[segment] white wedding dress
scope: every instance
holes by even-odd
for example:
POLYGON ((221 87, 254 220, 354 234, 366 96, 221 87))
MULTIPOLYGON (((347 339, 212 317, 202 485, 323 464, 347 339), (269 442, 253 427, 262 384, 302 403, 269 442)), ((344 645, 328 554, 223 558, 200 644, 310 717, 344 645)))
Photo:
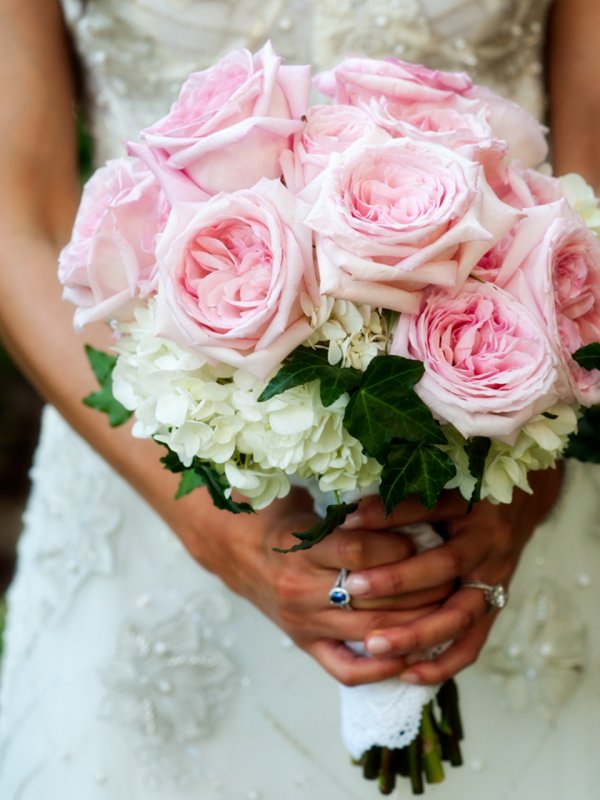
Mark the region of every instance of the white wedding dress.
MULTIPOLYGON (((197 566, 168 529, 116 474, 71 431, 52 409, 47 409, 33 473, 34 485, 20 548, 18 573, 11 590, 0 710, 0 797, 4 800, 263 800, 366 800, 379 794, 351 764, 339 738, 338 692, 335 682, 254 609, 197 566)), ((242 45, 256 50, 268 36, 287 61, 329 66, 343 53, 393 54, 433 66, 469 70, 475 78, 542 113, 540 51, 548 3, 539 0, 121 0, 64 0, 65 12, 88 78, 98 162, 123 152, 122 140, 165 113, 184 76, 242 45)), ((592 800, 600 795, 600 761, 597 744, 600 721, 600 479, 598 468, 574 464, 569 473, 561 502, 529 547, 514 583, 511 604, 501 615, 483 661, 459 677, 465 726, 465 768, 448 770, 446 783, 426 789, 431 796, 452 800, 480 797, 490 800, 592 800)), ((410 797, 410 788, 403 785, 397 796, 410 797)))

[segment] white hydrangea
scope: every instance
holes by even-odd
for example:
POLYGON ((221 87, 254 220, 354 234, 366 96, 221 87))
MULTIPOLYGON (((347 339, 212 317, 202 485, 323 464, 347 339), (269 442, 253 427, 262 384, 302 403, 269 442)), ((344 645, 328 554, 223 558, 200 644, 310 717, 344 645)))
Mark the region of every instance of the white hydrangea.
POLYGON ((225 466, 225 474, 232 490, 237 490, 250 502, 254 509, 259 510, 268 506, 276 499, 286 496, 290 489, 290 483, 287 476, 278 471, 270 471, 249 467, 244 468, 233 462, 227 462, 225 466))
MULTIPOLYGON (((137 309, 134 321, 118 325, 120 336, 116 347, 119 357, 113 375, 113 392, 123 405, 135 412, 134 435, 165 443, 177 454, 184 465, 189 466, 195 457, 212 462, 223 470, 232 488, 244 494, 256 508, 261 508, 289 491, 291 475, 315 479, 323 491, 352 491, 371 484, 378 478, 381 468, 375 460, 364 456, 360 443, 343 428, 343 414, 349 397, 343 396, 327 409, 321 404, 317 382, 293 388, 264 402, 257 401, 266 383, 241 370, 210 365, 194 353, 154 334, 154 306, 151 302, 147 307, 137 309)), ((345 337, 352 328, 354 340, 359 343, 358 329, 364 317, 351 311, 345 314, 345 337)), ((361 351, 365 359, 368 346, 361 351)))
POLYGON ((327 347, 329 363, 333 365, 342 361, 344 366, 364 371, 375 356, 385 353, 389 339, 385 317, 370 306, 355 304, 349 301, 330 298, 325 298, 320 308, 315 310, 307 305, 307 299, 303 297, 303 310, 310 317, 314 332, 305 344, 314 347, 327 347))
MULTIPOLYGON (((508 503, 512 501, 513 488, 516 486, 531 494, 531 490, 527 477, 529 471, 554 467, 566 446, 570 435, 577 429, 577 416, 574 410, 565 403, 559 403, 545 412, 551 416, 537 415, 524 427, 513 446, 493 439, 486 459, 481 496, 495 503, 508 503)), ((466 441, 452 426, 445 426, 444 431, 448 440, 448 446, 442 449, 447 451, 457 467, 457 475, 446 488, 457 488, 467 500, 471 495, 475 482, 468 472, 468 459, 464 449, 466 441)))
POLYGON ((564 195, 570 204, 584 220, 586 224, 596 235, 600 237, 600 212, 599 201, 595 194, 593 188, 578 174, 574 173, 570 173, 560 177, 559 179, 564 195))

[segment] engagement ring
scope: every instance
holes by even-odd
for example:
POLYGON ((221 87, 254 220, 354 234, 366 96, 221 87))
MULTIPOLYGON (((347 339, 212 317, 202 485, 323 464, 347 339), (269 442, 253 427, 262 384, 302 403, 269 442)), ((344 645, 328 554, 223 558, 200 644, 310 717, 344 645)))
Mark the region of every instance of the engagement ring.
POLYGON ((508 591, 504 585, 500 583, 495 585, 491 585, 475 580, 465 580, 461 582, 461 588, 475 588, 483 591, 485 602, 492 608, 497 609, 501 609, 505 607, 508 601, 508 591))

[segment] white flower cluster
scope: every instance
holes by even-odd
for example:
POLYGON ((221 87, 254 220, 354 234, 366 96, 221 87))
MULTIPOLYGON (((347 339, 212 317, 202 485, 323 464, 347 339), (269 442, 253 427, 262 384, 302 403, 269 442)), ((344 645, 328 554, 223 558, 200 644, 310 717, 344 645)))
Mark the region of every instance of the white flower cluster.
MULTIPOLYGON (((134 435, 145 438, 151 437, 168 445, 188 467, 195 457, 208 461, 225 474, 232 489, 239 490, 258 510, 288 493, 290 485, 289 476, 316 479, 321 490, 351 492, 377 482, 381 468, 375 460, 365 456, 360 443, 343 428, 343 416, 348 397, 343 396, 327 409, 321 404, 317 382, 290 389, 264 402, 257 401, 266 384, 248 373, 228 367, 210 365, 188 350, 155 334, 153 302, 146 307, 137 309, 134 322, 119 325, 118 360, 113 373, 113 393, 122 404, 135 412, 134 435)), ((356 344, 348 347, 347 352, 359 352, 361 337, 354 331, 356 344)), ((366 345, 361 351, 365 359, 369 349, 366 345)), ((361 328, 364 317, 359 314, 361 328)))
MULTIPOLYGON (((496 503, 510 503, 515 485, 528 493, 532 491, 527 479, 528 471, 553 467, 566 447, 569 437, 577 428, 577 415, 571 407, 564 403, 559 403, 546 412, 535 417, 521 430, 514 444, 493 440, 485 462, 481 498, 496 503)), ((443 448, 450 456, 457 467, 457 475, 445 488, 457 488, 466 499, 470 499, 476 480, 469 474, 467 453, 463 450, 467 440, 454 428, 448 425, 443 427, 449 446, 443 448)))
POLYGON ((386 320, 385 316, 368 305, 358 305, 349 301, 324 297, 321 307, 316 310, 307 305, 308 298, 302 297, 303 310, 311 320, 311 325, 315 330, 305 344, 312 347, 327 347, 329 363, 333 365, 342 362, 342 366, 349 367, 364 371, 375 356, 384 354, 389 343, 386 320))

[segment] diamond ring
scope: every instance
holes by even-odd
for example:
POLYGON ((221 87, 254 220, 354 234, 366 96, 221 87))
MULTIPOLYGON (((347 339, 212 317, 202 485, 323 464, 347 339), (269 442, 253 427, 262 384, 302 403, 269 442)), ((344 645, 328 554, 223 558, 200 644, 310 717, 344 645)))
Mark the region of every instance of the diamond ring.
POLYGON ((343 586, 348 574, 348 569, 342 568, 339 573, 335 583, 329 592, 329 603, 334 606, 346 610, 353 610, 351 604, 351 596, 348 590, 343 586))
POLYGON ((491 585, 475 580, 464 580, 460 583, 462 588, 475 588, 483 591, 485 601, 492 609, 501 609, 505 607, 508 601, 508 590, 503 584, 499 583, 495 585, 491 585))

